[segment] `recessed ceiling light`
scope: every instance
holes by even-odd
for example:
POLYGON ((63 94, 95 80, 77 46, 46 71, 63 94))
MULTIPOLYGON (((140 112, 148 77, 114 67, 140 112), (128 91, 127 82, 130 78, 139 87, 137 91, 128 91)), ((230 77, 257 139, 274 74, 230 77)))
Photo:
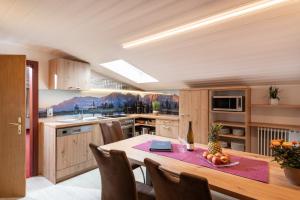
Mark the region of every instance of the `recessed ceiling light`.
POLYGON ((112 71, 129 79, 137 83, 145 83, 158 82, 158 80, 149 75, 137 68, 125 61, 120 59, 121 60, 116 60, 114 61, 101 64, 100 65, 112 71))
POLYGON ((130 48, 161 39, 185 32, 195 29, 203 27, 208 25, 226 20, 243 15, 270 7, 283 2, 288 1, 286 0, 265 0, 244 6, 225 12, 216 15, 203 19, 196 21, 171 29, 141 38, 130 42, 124 43, 122 45, 123 48, 130 48))

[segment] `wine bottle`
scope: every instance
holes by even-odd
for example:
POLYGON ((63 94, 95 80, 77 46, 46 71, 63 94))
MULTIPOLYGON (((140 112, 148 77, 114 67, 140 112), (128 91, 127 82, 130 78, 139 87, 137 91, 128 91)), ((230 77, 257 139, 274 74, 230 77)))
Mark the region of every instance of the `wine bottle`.
POLYGON ((187 142, 186 147, 188 151, 193 151, 194 149, 194 138, 192 128, 192 121, 189 121, 189 127, 187 135, 187 142))

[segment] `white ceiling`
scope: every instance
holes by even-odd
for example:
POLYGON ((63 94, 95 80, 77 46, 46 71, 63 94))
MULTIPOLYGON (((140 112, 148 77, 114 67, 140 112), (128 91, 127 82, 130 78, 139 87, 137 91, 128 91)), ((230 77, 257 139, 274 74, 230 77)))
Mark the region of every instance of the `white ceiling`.
POLYGON ((247 0, 149 0, 37 0, 0 0, 0 41, 16 42, 26 44, 57 49, 91 63, 96 70, 106 75, 146 90, 161 89, 172 89, 185 88, 191 85, 203 84, 203 85, 226 82, 243 83, 247 84, 263 82, 287 82, 299 81, 300 77, 300 0, 292 0, 269 9, 233 19, 229 21, 179 35, 163 40, 131 49, 122 49, 121 44, 154 33, 158 32, 234 8, 253 1, 247 0), (97 65, 116 59, 124 59, 159 80, 160 83, 136 84, 97 65))

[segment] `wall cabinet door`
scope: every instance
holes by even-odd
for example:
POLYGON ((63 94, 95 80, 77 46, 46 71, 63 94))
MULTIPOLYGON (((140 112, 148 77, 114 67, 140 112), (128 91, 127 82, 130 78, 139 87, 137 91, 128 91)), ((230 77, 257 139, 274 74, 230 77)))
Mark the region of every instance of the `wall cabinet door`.
POLYGON ((89 64, 79 62, 65 59, 54 59, 49 61, 49 89, 75 90, 83 90, 88 89, 88 82, 90 75, 90 69, 89 64))
POLYGON ((179 109, 180 121, 179 125, 180 137, 185 138, 188 131, 188 127, 189 121, 193 121, 192 122, 194 137, 194 142, 199 143, 207 144, 208 132, 208 117, 209 111, 208 106, 208 90, 204 89, 199 90, 186 90, 180 91, 179 104, 180 102, 179 109))
POLYGON ((78 81, 76 83, 76 89, 79 90, 84 90, 89 89, 89 81, 88 83, 90 76, 91 72, 88 64, 82 63, 80 63, 74 68, 75 72, 76 80, 74 81, 78 81))

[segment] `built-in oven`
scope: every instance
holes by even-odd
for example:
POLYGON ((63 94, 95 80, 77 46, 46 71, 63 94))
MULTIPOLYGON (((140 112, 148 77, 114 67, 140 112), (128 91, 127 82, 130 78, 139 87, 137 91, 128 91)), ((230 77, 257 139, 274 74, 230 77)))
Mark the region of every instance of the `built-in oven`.
POLYGON ((121 119, 119 120, 121 125, 122 131, 123 129, 123 133, 125 137, 125 138, 129 138, 134 136, 134 119, 132 118, 128 118, 126 119, 121 119))
POLYGON ((212 110, 215 111, 227 111, 240 112, 244 111, 244 96, 213 96, 212 99, 212 110))

